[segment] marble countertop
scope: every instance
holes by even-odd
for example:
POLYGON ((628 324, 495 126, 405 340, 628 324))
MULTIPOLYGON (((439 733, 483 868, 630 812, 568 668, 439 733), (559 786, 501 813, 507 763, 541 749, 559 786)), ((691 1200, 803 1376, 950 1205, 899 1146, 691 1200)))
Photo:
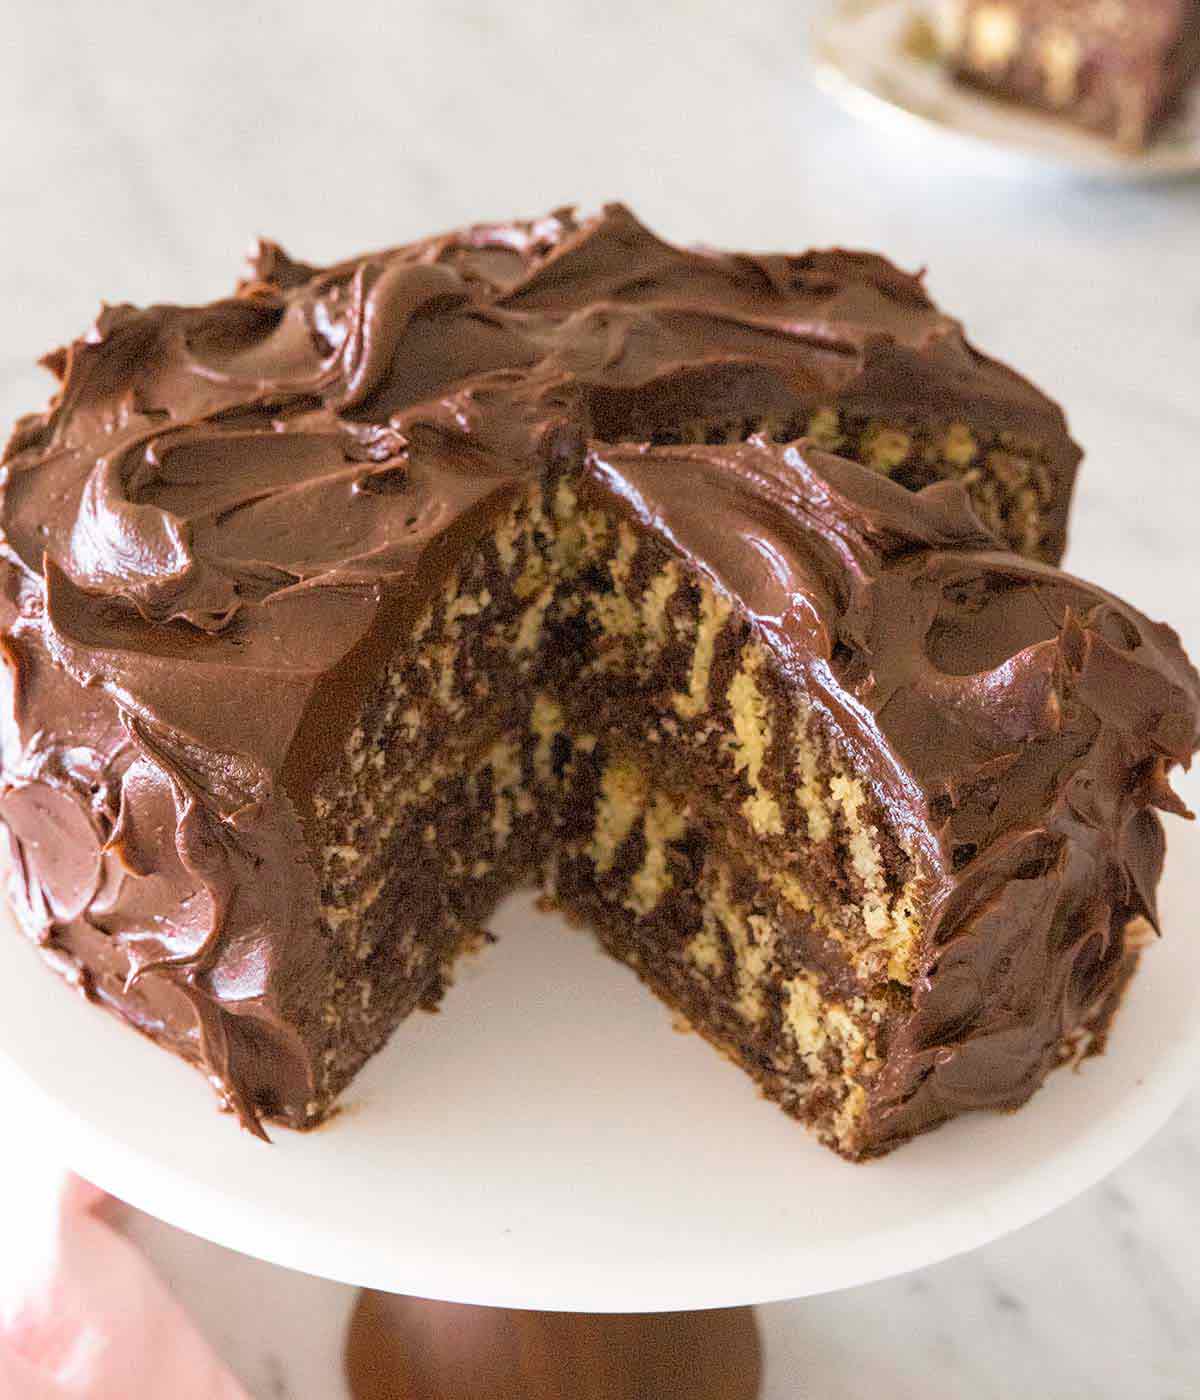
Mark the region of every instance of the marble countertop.
MULTIPOLYGON (((437 0, 402 7, 379 0, 178 6, 63 0, 8 9, 0 65, 0 419, 40 404, 48 384, 30 361, 89 322, 98 300, 206 299, 229 288, 251 236, 265 233, 317 261, 470 220, 622 198, 665 235, 689 241, 783 249, 834 242, 882 249, 906 267, 927 266, 932 293, 965 320, 975 339, 1059 396, 1088 455, 1069 565, 1172 622, 1200 652, 1200 591, 1194 537, 1200 443, 1200 183, 1140 187, 994 174, 936 146, 904 142, 855 126, 811 86, 803 57, 810 7, 795 0, 660 0, 659 4, 437 0)), ((1032 1396, 1167 1400, 1200 1394, 1200 1093, 1152 1143, 1113 1177, 1049 1219, 969 1256, 882 1285, 763 1310, 770 1398, 1032 1396)), ((256 1395, 337 1400, 337 1350, 350 1290, 267 1267, 142 1220, 138 1227, 153 1255, 256 1395)))

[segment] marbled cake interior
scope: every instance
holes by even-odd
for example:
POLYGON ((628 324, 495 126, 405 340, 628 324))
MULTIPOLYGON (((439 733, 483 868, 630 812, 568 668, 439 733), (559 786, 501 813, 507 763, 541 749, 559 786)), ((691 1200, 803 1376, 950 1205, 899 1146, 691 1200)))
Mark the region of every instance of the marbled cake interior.
POLYGON ((668 444, 733 444, 758 435, 780 444, 805 439, 821 449, 855 460, 915 491, 942 479, 961 481, 977 514, 995 535, 1024 556, 1056 560, 1058 543, 1053 475, 1047 454, 1034 439, 1010 432, 998 432, 936 417, 875 416, 843 410, 831 404, 817 407, 810 413, 744 413, 737 417, 715 416, 692 418, 667 427, 646 419, 624 426, 620 441, 668 444))
POLYGON ((453 959, 474 941, 499 897, 520 884, 538 883, 563 911, 593 927, 607 947, 838 1150, 858 1154, 857 1114, 894 1020, 906 1014, 920 928, 913 891, 918 869, 803 700, 791 693, 736 606, 654 541, 600 510, 582 510, 568 481, 529 492, 447 584, 351 730, 343 761, 316 796, 323 852, 322 912, 332 944, 340 949, 325 1010, 331 1035, 317 1115, 410 1009, 440 997, 453 959))

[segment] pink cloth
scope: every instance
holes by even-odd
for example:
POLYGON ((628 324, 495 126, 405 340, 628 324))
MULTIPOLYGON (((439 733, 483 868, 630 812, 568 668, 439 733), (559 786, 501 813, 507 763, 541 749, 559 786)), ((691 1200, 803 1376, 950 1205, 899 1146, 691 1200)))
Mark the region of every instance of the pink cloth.
POLYGON ((36 1178, 31 1189, 5 1204, 11 1214, 0 1249, 0 1400, 221 1400, 248 1400, 246 1393, 224 1367, 135 1247, 109 1223, 116 1205, 101 1191, 71 1174, 50 1174, 36 1178))

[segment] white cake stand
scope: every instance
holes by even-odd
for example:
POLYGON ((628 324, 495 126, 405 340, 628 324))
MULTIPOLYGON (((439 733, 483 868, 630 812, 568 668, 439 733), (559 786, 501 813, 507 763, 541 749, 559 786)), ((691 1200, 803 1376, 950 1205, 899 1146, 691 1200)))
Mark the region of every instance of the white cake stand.
MULTIPOLYGON (((268 1147, 216 1112, 202 1077, 63 988, 15 930, 0 928, 0 1083, 10 1144, 32 1131, 52 1137, 45 1145, 117 1196, 188 1231, 291 1268, 388 1291, 477 1304, 590 1312, 688 1309, 760 1302, 840 1289, 933 1263, 1025 1225, 1091 1186, 1147 1141, 1180 1102, 1200 1067, 1200 829, 1173 819, 1162 911, 1166 937, 1147 951, 1104 1057, 1058 1074, 1020 1114, 963 1119, 879 1162, 854 1167, 839 1160, 757 1095, 750 1081, 696 1036, 673 1032, 668 1014, 623 968, 523 897, 511 900, 493 923, 500 943, 465 965, 439 1016, 414 1016, 353 1086, 346 1111, 312 1135, 275 1131, 268 1147)), ((1200 805, 1195 774, 1180 787, 1193 807, 1200 805)))

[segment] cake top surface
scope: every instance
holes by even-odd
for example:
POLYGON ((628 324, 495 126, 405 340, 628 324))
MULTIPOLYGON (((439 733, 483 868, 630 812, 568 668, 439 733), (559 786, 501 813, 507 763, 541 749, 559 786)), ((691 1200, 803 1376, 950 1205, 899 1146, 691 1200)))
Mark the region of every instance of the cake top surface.
POLYGON ((177 981, 202 1022, 208 1061, 252 1120, 232 1072, 238 1014, 290 1033, 280 1000, 303 1004, 312 898, 292 813, 339 742, 354 706, 328 702, 340 682, 371 673, 363 658, 394 638, 447 568, 520 486, 557 464, 668 539, 743 605, 768 644, 856 738, 895 814, 945 875, 944 899, 960 898, 957 865, 1001 873, 1053 864, 1061 832, 1043 841, 1046 804, 1099 831, 1119 819, 1120 869, 1151 913, 1162 835, 1146 803, 1170 804, 1164 770, 1195 747, 1198 685, 1173 635, 1096 589, 998 550, 952 485, 912 493, 839 458, 764 442, 705 450, 613 446, 638 396, 670 394, 702 413, 712 393, 759 393, 767 380, 802 402, 969 406, 975 421, 1062 435, 1059 411, 1018 376, 978 354, 914 279, 874 256, 836 251, 776 257, 685 251, 664 244, 617 205, 582 223, 566 212, 532 223, 478 227, 319 270, 264 244, 237 295, 205 307, 106 308, 90 333, 46 361, 63 382, 49 410, 20 422, 4 454, 0 507, 12 717, 0 736, 6 783, 0 814, 23 852, 27 902, 44 924, 82 919, 125 937, 137 975, 154 968, 177 981))
POLYGON ((957 323, 934 308, 918 281, 874 256, 836 251, 788 257, 684 251, 660 241, 619 205, 583 222, 564 211, 537 222, 479 226, 320 270, 291 260, 272 244, 259 247, 252 278, 233 297, 204 307, 106 307, 88 335, 46 358, 63 383, 49 411, 21 420, 5 453, 0 521, 5 555, 45 594, 47 635, 60 662, 102 683, 144 722, 219 754, 235 746, 247 763, 219 774, 225 810, 256 797, 283 763, 317 681, 372 631, 385 594, 417 591, 422 568, 475 512, 591 437, 618 437, 634 395, 679 392, 701 413, 716 383, 741 375, 759 393, 764 379, 811 403, 837 395, 872 404, 936 397, 1012 426, 1062 433, 1059 411, 1017 375, 972 350, 957 323), (235 716, 229 686, 260 691, 235 716))

